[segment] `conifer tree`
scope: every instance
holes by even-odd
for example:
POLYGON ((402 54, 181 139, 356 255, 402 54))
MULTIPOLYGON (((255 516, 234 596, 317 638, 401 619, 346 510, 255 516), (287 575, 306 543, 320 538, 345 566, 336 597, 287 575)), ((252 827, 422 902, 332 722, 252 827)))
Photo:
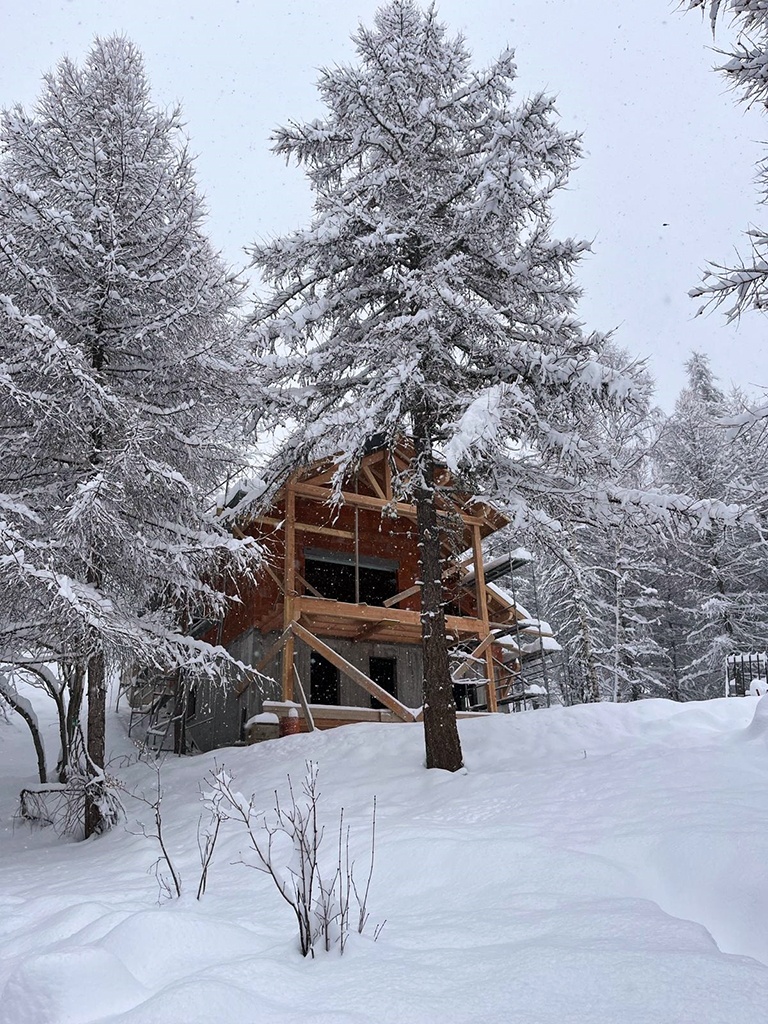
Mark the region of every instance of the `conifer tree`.
MULTIPOLYGON (((95 772, 103 768, 105 678, 109 662, 128 657, 166 671, 177 668, 212 672, 221 654, 183 634, 193 617, 221 612, 226 567, 251 564, 249 545, 232 539, 204 509, 214 498, 205 496, 243 457, 239 445, 244 375, 230 320, 239 291, 203 233, 204 214, 177 109, 166 112, 152 104, 140 52, 124 38, 97 39, 82 67, 67 58, 47 77, 36 108, 5 110, 0 127, 0 496, 2 543, 0 554, 1 660, 13 664, 32 658, 88 666, 88 753, 95 772)), ((87 832, 99 829, 98 800, 87 807, 87 832)))
POLYGON ((275 152, 304 167, 316 197, 311 226, 254 248, 254 261, 272 290, 253 313, 252 328, 270 398, 263 415, 265 424, 292 423, 294 428, 275 458, 276 470, 332 453, 341 454, 340 476, 358 461, 373 433, 391 443, 404 433, 412 438, 415 457, 410 477, 400 480, 401 495, 415 502, 418 519, 425 683, 427 765, 456 770, 462 762, 447 658, 441 580, 441 524, 436 509, 440 488, 433 469, 436 447, 469 492, 506 503, 520 526, 531 518, 549 521, 571 501, 584 501, 583 473, 609 458, 578 429, 598 401, 625 401, 633 390, 621 374, 600 362, 601 337, 584 335, 574 312, 579 292, 571 277, 587 243, 551 237, 551 197, 563 186, 580 151, 578 136, 558 128, 553 99, 541 93, 516 102, 514 54, 507 50, 486 70, 475 70, 463 39, 450 37, 431 6, 424 12, 411 0, 395 0, 378 11, 373 28, 360 27, 354 38, 359 63, 321 71, 318 89, 327 113, 311 123, 292 123, 275 134, 275 152))
POLYGON ((688 383, 679 396, 673 415, 667 420, 655 450, 656 478, 661 485, 699 499, 709 499, 747 510, 731 524, 715 518, 702 529, 685 531, 661 550, 667 566, 666 601, 680 691, 683 696, 700 698, 720 695, 726 655, 742 650, 764 649, 768 628, 764 597, 768 584, 768 565, 761 527, 765 501, 755 500, 764 478, 766 454, 763 429, 743 429, 736 438, 729 438, 721 423, 738 408, 738 396, 727 397, 721 390, 705 356, 695 353, 687 363, 688 383))
MULTIPOLYGON (((730 16, 737 30, 737 37, 731 49, 723 54, 727 59, 719 68, 728 82, 740 95, 742 101, 751 106, 756 104, 765 109, 768 99, 768 77, 764 74, 768 55, 768 8, 763 0, 687 0, 687 9, 699 9, 709 14, 712 31, 714 36, 718 21, 730 16)), ((701 284, 690 292, 693 297, 703 297, 707 303, 730 303, 725 314, 731 321, 747 310, 765 310, 768 299, 768 230, 754 226, 747 232, 751 253, 733 266, 712 264, 701 284)), ((757 184, 761 203, 768 202, 768 163, 764 160, 758 165, 757 184)), ((768 406, 760 409, 761 419, 768 415, 768 406)))

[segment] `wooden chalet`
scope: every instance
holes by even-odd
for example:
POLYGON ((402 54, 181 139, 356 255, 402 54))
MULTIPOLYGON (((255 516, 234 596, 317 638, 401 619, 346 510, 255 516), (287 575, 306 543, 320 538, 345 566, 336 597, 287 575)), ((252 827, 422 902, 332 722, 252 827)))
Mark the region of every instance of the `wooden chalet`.
MULTIPOLYGON (((422 666, 418 552, 415 507, 393 498, 392 475, 408 472, 410 453, 406 445, 370 451, 356 473, 344 482, 339 501, 335 501, 331 483, 337 467, 331 459, 300 469, 282 484, 268 510, 257 513, 231 502, 228 510, 235 534, 255 536, 267 552, 267 561, 257 584, 245 587, 222 623, 208 631, 205 639, 225 645, 233 656, 256 671, 240 676, 226 695, 196 694, 188 706, 186 728, 199 749, 303 729, 328 728, 355 721, 417 721, 422 703, 422 666)), ((481 541, 509 523, 503 515, 489 505, 452 491, 448 468, 438 466, 442 511, 453 527, 446 531, 446 552, 455 567, 445 575, 447 630, 451 639, 457 702, 462 716, 510 709, 521 658, 538 657, 549 631, 486 578, 481 541)), ((513 554, 505 571, 522 564, 513 554)))

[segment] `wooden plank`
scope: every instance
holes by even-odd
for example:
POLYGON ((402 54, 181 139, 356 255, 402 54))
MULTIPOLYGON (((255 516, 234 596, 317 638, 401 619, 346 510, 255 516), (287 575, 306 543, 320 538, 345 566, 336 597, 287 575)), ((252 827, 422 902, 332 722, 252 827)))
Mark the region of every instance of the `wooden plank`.
POLYGON ((393 496, 392 487, 392 469, 388 451, 386 452, 383 462, 384 484, 384 495, 387 500, 391 501, 393 496))
MULTIPOLYGON (((297 610, 294 617, 298 619, 304 615, 332 620, 348 620, 361 622, 382 621, 388 620, 392 623, 420 626, 420 612, 413 610, 379 606, 350 604, 328 599, 319 599, 311 597, 301 596, 295 598, 294 604, 297 610)), ((483 620, 468 616, 449 616, 445 619, 449 631, 477 635, 483 628, 483 620)))
MULTIPOLYGON (((390 607, 400 603, 403 600, 420 592, 421 588, 421 584, 414 584, 414 585, 388 599, 383 602, 384 607, 390 607)), ((451 576, 460 571, 473 560, 471 555, 469 558, 458 564, 452 565, 445 571, 443 579, 447 581, 451 576)))
POLYGON ((295 571, 295 580, 306 588, 314 596, 323 600, 323 595, 315 588, 297 571, 295 571))
MULTIPOLYGON (((486 640, 490 633, 490 629, 482 551, 482 538, 480 527, 475 525, 472 530, 473 558, 475 574, 478 611, 483 624, 483 629, 480 639, 486 640)), ((495 667, 491 645, 487 644, 485 649, 487 684, 487 705, 489 712, 497 712, 496 684, 495 667)))
POLYGON ((310 482, 323 483, 328 482, 336 471, 336 466, 332 459, 326 458, 320 460, 312 466, 305 469, 301 474, 301 480, 305 482, 310 482))
MULTIPOLYGON (((529 638, 549 637, 553 637, 553 632, 542 630, 535 626, 519 627, 519 632, 529 638)), ((490 624, 493 629, 500 629, 506 632, 510 632, 510 627, 515 627, 514 621, 501 622, 492 620, 490 624)))
POLYGON ((294 673, 294 679, 298 692, 300 703, 307 723, 308 731, 311 732, 315 731, 315 725, 312 713, 308 704, 304 689, 295 663, 293 667, 294 673))
MULTIPOLYGON (((336 725, 340 725, 364 721, 369 722, 378 722, 397 723, 403 721, 388 710, 357 707, 308 704, 316 729, 326 728, 326 722, 332 722, 336 725)), ((274 713, 279 717, 287 717, 295 708, 295 704, 276 701, 264 701, 264 710, 274 713)))
POLYGON ((452 675, 453 680, 456 681, 464 677, 474 664, 493 642, 495 638, 495 634, 491 631, 471 653, 467 658, 452 675))
MULTIPOLYGON (((385 508, 390 509, 399 515, 411 518, 416 518, 416 510, 414 505, 402 502, 394 502, 382 498, 342 491, 339 496, 341 503, 368 509, 380 511, 385 508)), ((293 490, 297 496, 330 503, 334 500, 334 493, 329 489, 308 484, 293 484, 293 490)), ((485 525, 483 518, 468 516, 460 512, 461 517, 465 524, 479 527, 485 525)))
POLYGON ((398 604, 403 600, 420 592, 421 588, 421 584, 416 584, 388 599, 383 602, 383 607, 391 607, 398 604))
MULTIPOLYGON (((286 485, 285 548, 284 579, 284 589, 285 595, 283 620, 285 629, 289 629, 295 617, 295 532, 294 528, 295 518, 295 494, 291 480, 286 485)), ((292 632, 287 641, 283 652, 282 675, 282 700, 289 701, 293 699, 293 680, 294 641, 292 632)))
POLYGON ((295 636, 303 640, 304 642, 359 685, 367 692, 378 700, 404 721, 415 721, 415 716, 408 708, 334 650, 297 622, 293 622, 291 628, 295 636))
MULTIPOLYGON (((294 522, 294 529, 299 532, 307 532, 344 539, 353 539, 353 534, 349 531, 339 529, 300 522, 294 522)), ((249 521, 263 525, 268 525, 281 528, 284 524, 284 520, 263 516, 258 516, 249 521)))
POLYGON ((364 464, 362 466, 363 474, 377 496, 382 499, 386 500, 386 496, 381 486, 368 465, 364 464))
POLYGON ((396 620, 384 620, 368 623, 353 636, 354 641, 362 641, 371 636, 379 630, 384 629, 389 626, 396 627, 400 625, 396 620))
POLYGON ((284 595, 285 591, 283 584, 281 580, 268 564, 264 563, 264 568, 267 573, 270 577, 276 584, 280 592, 284 595))
POLYGON ((266 666, 283 648, 291 636, 290 630, 285 630, 274 644, 268 650, 264 655, 255 668, 257 672, 262 671, 266 666))

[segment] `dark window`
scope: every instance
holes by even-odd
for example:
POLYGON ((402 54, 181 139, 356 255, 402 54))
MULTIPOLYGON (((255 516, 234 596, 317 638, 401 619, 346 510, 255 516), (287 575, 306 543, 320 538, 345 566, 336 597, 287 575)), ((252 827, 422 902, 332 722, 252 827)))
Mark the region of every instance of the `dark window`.
MULTIPOLYGON (((397 698, 397 682, 396 659, 389 657, 377 657, 370 657, 369 666, 369 674, 371 679, 393 696, 397 698)), ((380 709, 386 707, 377 699, 371 696, 371 708, 380 709)))
POLYGON ((316 560, 306 558, 304 576, 307 582, 325 598, 331 599, 347 603, 355 603, 355 572, 354 565, 341 564, 316 560))
POLYGON ((339 670, 321 655, 312 651, 310 657, 310 703, 325 705, 339 705, 339 670))
POLYGON ((360 601, 369 605, 382 606, 385 600, 395 596, 398 592, 398 584, 397 571, 361 566, 359 571, 360 577, 360 601))
MULTIPOLYGON (((306 551, 305 556, 304 576, 307 582, 325 598, 348 603, 356 603, 356 587, 354 557, 343 553, 323 553, 306 551)), ((359 602, 382 607, 384 601, 398 593, 398 574, 396 565, 372 565, 372 559, 361 559, 359 570, 359 602)))

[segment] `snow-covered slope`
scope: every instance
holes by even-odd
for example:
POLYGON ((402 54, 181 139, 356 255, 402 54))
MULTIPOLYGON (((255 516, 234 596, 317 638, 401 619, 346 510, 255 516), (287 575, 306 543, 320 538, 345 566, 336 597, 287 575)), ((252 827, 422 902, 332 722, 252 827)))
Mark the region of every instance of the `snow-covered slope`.
MULTIPOLYGON (((765 1018, 768 993, 768 697, 681 705, 663 701, 556 709, 461 723, 468 771, 453 776, 422 770, 422 729, 406 725, 362 725, 184 760, 168 759, 163 770, 168 837, 186 886, 182 900, 158 906, 151 866, 156 854, 149 841, 120 830, 94 842, 62 845, 46 833, 1 821, 0 1020, 4 1024, 262 1024, 362 1024, 366 1022, 524 1024, 752 1024, 765 1018), (236 775, 236 786, 266 808, 288 772, 298 779, 308 757, 320 763, 322 802, 331 825, 340 805, 358 830, 359 856, 364 852, 372 795, 378 798, 377 862, 370 903, 372 921, 388 920, 379 941, 355 938, 341 960, 336 953, 302 961, 296 947, 292 916, 265 876, 236 863, 247 847, 232 826, 221 841, 204 901, 193 899, 199 870, 196 842, 200 781, 216 759, 236 775)), ((34 770, 25 735, 16 729, 0 728, 0 756, 5 764, 15 748, 26 759, 3 780, 7 813, 20 777, 34 770)), ((123 770, 131 785, 152 781, 141 765, 123 770)))

